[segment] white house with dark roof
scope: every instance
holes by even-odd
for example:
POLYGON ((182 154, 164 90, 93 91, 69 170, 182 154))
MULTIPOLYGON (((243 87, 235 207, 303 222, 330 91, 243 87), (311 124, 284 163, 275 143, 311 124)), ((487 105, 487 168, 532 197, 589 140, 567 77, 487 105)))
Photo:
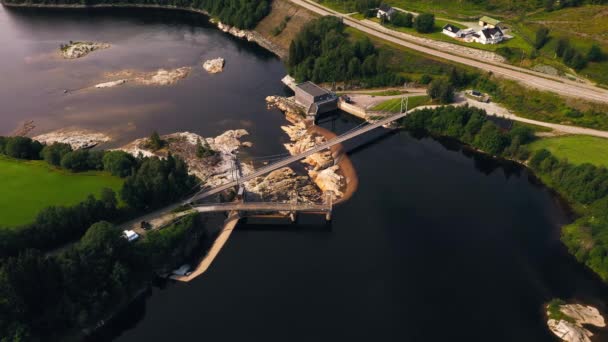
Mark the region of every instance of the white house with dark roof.
POLYGON ((461 29, 451 24, 446 24, 443 28, 442 33, 453 38, 459 38, 462 36, 461 33, 461 29))
POLYGON ((390 6, 390 5, 383 3, 382 3, 379 8, 377 12, 377 18, 381 19, 384 18, 390 21, 392 16, 395 12, 395 9, 390 6))
POLYGON ((492 28, 485 28, 481 30, 478 32, 479 38, 476 39, 477 42, 483 44, 496 44, 502 42, 504 39, 504 35, 500 28, 496 27, 492 28))

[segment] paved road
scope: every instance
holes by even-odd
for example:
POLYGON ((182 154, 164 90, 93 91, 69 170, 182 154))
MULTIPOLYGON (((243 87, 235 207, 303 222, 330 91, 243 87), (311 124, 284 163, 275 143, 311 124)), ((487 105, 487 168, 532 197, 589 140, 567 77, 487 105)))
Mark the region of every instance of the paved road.
POLYGON ((391 30, 381 26, 367 24, 322 6, 309 0, 289 0, 293 3, 323 16, 330 15, 342 18, 345 24, 368 34, 405 47, 427 54, 487 71, 506 78, 518 81, 526 85, 542 90, 552 91, 561 95, 608 103, 608 90, 602 89, 589 84, 581 83, 544 74, 510 65, 487 62, 481 62, 473 58, 449 53, 414 43, 414 39, 409 35, 391 30))
POLYGON ((490 115, 494 115, 512 120, 549 128, 561 132, 571 134, 594 136, 604 138, 608 138, 608 131, 604 131, 581 127, 566 125, 545 122, 521 117, 514 114, 506 108, 495 102, 485 103, 467 98, 461 94, 459 94, 454 105, 463 105, 467 104, 472 107, 476 107, 485 110, 490 115))

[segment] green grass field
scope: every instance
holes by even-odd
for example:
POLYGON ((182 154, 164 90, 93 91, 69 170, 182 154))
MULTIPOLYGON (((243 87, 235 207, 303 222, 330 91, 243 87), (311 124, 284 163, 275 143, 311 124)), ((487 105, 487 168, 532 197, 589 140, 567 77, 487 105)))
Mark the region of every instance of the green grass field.
MULTIPOLYGON (((391 99, 381 103, 372 108, 372 110, 376 111, 399 112, 401 108, 401 98, 394 98, 396 99, 391 99)), ((429 104, 431 99, 427 96, 412 96, 414 97, 409 97, 408 106, 409 110, 419 106, 429 104)))
POLYGON ((572 136, 566 136, 541 139, 534 142, 529 145, 531 150, 538 150, 544 148, 548 150, 558 158, 567 158, 570 162, 575 164, 590 163, 599 166, 608 166, 608 139, 586 136, 570 135, 572 136))
POLYGON ((36 215, 41 209, 53 205, 73 205, 83 200, 90 194, 98 195, 102 188, 110 188, 117 192, 122 185, 123 181, 104 172, 71 173, 53 168, 43 161, 24 161, 11 159, 0 156, 0 178, 2 182, 2 196, 0 196, 0 226, 8 227, 25 224, 32 222, 36 215))

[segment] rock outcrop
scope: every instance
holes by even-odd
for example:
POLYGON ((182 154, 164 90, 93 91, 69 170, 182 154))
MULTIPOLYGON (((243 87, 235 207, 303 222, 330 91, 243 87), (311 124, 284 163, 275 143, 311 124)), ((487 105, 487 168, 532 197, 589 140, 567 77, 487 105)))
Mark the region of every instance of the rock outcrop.
POLYGON ((108 88, 118 86, 130 82, 138 85, 151 86, 165 86, 174 84, 188 76, 192 69, 191 67, 181 67, 174 69, 159 69, 153 72, 144 72, 133 70, 124 70, 106 73, 103 78, 110 79, 112 80, 94 85, 94 88, 108 88))
MULTIPOLYGON (((217 186, 233 179, 234 161, 234 153, 241 145, 240 138, 248 134, 247 130, 240 129, 236 130, 229 130, 214 138, 205 138, 197 134, 189 132, 180 132, 161 136, 161 139, 167 142, 167 146, 162 149, 155 151, 149 150, 146 146, 147 138, 138 139, 118 149, 136 156, 141 153, 144 156, 149 156, 166 157, 169 152, 181 158, 188 164, 189 172, 205 182, 209 186, 217 186), (200 158, 197 155, 197 145, 198 141, 207 145, 210 150, 214 151, 213 154, 200 158)), ((246 164, 242 164, 241 168, 244 175, 250 172, 254 169, 246 164)))
POLYGON ((90 42, 71 42, 69 45, 61 47, 61 55, 66 59, 75 59, 83 57, 94 51, 102 49, 106 49, 111 47, 111 45, 106 43, 90 42))
POLYGON ((60 143, 65 143, 70 145, 75 150, 79 149, 90 148, 102 143, 107 142, 112 140, 111 137, 103 133, 77 128, 66 128, 33 137, 33 139, 45 144, 60 143))
POLYGON ((599 327, 605 327, 605 322, 603 317, 600 313, 598 309, 590 306, 585 306, 578 304, 566 304, 562 305, 559 305, 559 311, 565 316, 559 319, 551 318, 551 313, 547 312, 549 318, 547 323, 550 330, 557 336, 564 341, 571 342, 591 342, 592 333, 583 326, 586 325, 593 325, 599 327))
POLYGON ((222 57, 214 59, 208 60, 203 63, 203 67, 208 73, 213 74, 217 73, 222 72, 225 64, 225 60, 222 57))
POLYGON ((289 202, 296 201, 300 203, 307 203, 318 202, 321 198, 321 192, 313 185, 308 177, 304 176, 298 176, 289 166, 270 172, 267 176, 256 178, 246 183, 245 186, 248 192, 249 196, 254 195, 257 200, 269 202, 289 202))
POLYGON ((256 43, 267 50, 271 51, 281 58, 285 58, 288 54, 286 50, 273 43, 259 33, 254 31, 242 30, 215 20, 213 18, 209 20, 211 23, 216 24, 219 29, 224 32, 232 35, 238 38, 244 39, 248 41, 256 43))
POLYGON ((180 67, 180 68, 169 70, 164 69, 160 69, 155 72, 151 73, 147 73, 137 77, 134 80, 136 83, 144 85, 161 85, 159 86, 171 85, 182 79, 187 77, 190 72, 192 68, 190 67, 180 67))
POLYGON ((265 98, 269 108, 276 108, 284 112, 288 121, 295 123, 302 121, 305 115, 304 109, 299 106, 291 99, 279 96, 269 96, 265 98))

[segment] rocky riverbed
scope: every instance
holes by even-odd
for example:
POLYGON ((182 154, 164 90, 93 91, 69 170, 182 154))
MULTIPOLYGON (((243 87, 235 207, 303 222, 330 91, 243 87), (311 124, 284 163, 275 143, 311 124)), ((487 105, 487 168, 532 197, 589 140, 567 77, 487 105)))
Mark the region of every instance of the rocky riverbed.
MULTIPOLYGON (((285 112, 286 118, 292 124, 280 127, 289 137, 291 142, 284 145, 291 155, 299 154, 327 141, 326 137, 313 130, 303 116, 300 108, 291 100, 280 96, 270 96, 265 99, 269 106, 277 108, 285 112)), ((310 178, 316 185, 320 189, 323 194, 331 196, 334 201, 343 197, 346 184, 346 180, 341 171, 334 158, 335 149, 331 149, 333 150, 318 152, 306 158, 301 162, 307 165, 307 171, 310 178)))
POLYGON ((579 304, 560 304, 552 303, 547 306, 547 314, 549 318, 547 324, 550 330, 563 341, 572 342, 591 342, 592 332, 585 328, 586 325, 592 325, 598 327, 605 327, 604 317, 600 313, 598 309, 591 306, 586 306, 579 304))
MULTIPOLYGON (((181 132, 160 136, 168 145, 158 151, 152 151, 146 147, 148 138, 138 139, 118 149, 136 156, 136 155, 166 157, 169 152, 181 158, 188 164, 190 173, 202 180, 206 186, 213 187, 226 183, 234 179, 235 161, 235 156, 238 149, 251 146, 251 142, 241 141, 243 137, 248 136, 248 131, 241 129, 227 131, 216 137, 206 138, 194 133, 186 132, 181 132), (198 140, 207 145, 214 153, 208 156, 200 158, 196 154, 198 140)), ((321 198, 321 193, 307 176, 299 176, 291 169, 286 167, 274 171, 265 176, 253 179, 245 184, 247 200, 280 201, 293 201, 296 197, 299 202, 315 202, 321 198)), ((242 174, 246 175, 254 170, 253 165, 246 163, 239 163, 242 174)))
POLYGON ((83 57, 94 51, 102 49, 106 49, 111 47, 111 45, 106 43, 92 42, 70 42, 70 44, 63 46, 60 50, 62 57, 66 59, 75 59, 83 57))
POLYGON ((65 143, 70 145, 74 150, 93 147, 103 143, 111 141, 112 139, 109 135, 94 131, 78 128, 66 128, 43 134, 33 137, 33 139, 45 144, 60 143, 65 143))

